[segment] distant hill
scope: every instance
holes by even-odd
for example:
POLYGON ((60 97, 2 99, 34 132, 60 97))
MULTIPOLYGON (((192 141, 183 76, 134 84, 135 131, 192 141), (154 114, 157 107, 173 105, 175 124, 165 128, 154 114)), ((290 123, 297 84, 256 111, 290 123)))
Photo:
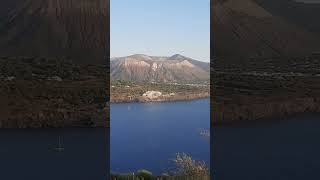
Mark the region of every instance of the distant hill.
POLYGON ((100 0, 2 0, 0 8, 0 56, 16 56, 39 57, 66 57, 72 59, 77 63, 105 63, 107 55, 108 34, 109 24, 108 20, 109 16, 108 1, 100 0))
MULTIPOLYGON (((286 0, 215 0, 211 8, 212 16, 211 32, 212 34, 213 45, 212 54, 217 57, 234 57, 239 64, 241 58, 266 58, 284 56, 304 56, 304 55, 319 51, 319 37, 317 33, 312 32, 307 28, 286 17, 278 15, 280 14, 275 12, 275 8, 286 0)), ((285 7, 282 5, 282 11, 285 11, 285 7)), ((216 63, 225 63, 224 59, 223 61, 216 63)), ((298 3, 290 3, 293 5, 298 3)))
POLYGON ((198 61, 178 54, 168 57, 150 56, 139 54, 129 56, 116 58, 111 58, 110 64, 111 78, 116 79, 137 81, 140 82, 175 82, 179 83, 194 82, 200 83, 209 82, 209 63, 198 61))

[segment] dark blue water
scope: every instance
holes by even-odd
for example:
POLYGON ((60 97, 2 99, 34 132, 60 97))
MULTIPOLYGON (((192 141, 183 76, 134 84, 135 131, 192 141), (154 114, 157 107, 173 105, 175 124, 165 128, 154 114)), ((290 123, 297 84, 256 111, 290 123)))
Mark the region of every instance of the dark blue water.
POLYGON ((160 174, 173 167, 172 159, 175 157, 176 153, 186 153, 190 155, 195 159, 204 161, 209 164, 210 144, 209 139, 199 135, 198 128, 209 129, 210 124, 209 103, 209 99, 203 99, 192 101, 160 103, 138 103, 116 104, 111 104, 111 134, 110 138, 111 144, 111 170, 114 172, 133 172, 140 169, 146 169, 151 171, 155 174, 160 174))
POLYGON ((56 180, 60 179, 73 180, 87 180, 91 179, 98 180, 106 180, 109 169, 108 164, 109 140, 108 135, 110 130, 104 129, 87 129, 52 129, 30 130, 11 130, 1 129, 0 132, 0 179, 17 180, 25 179, 36 180, 56 180), (52 150, 52 146, 59 144, 59 135, 61 138, 61 143, 65 149, 63 152, 59 152, 52 150))
POLYGON ((213 163, 212 167, 215 172, 215 179, 218 180, 295 180, 308 179, 320 179, 320 114, 310 114, 308 115, 302 115, 283 120, 279 119, 272 122, 266 122, 248 125, 216 127, 213 128, 213 163))

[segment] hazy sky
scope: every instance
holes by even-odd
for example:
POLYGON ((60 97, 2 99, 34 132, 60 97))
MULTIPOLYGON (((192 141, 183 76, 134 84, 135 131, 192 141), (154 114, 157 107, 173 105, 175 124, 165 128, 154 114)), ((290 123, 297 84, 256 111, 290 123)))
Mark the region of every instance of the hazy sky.
POLYGON ((133 54, 143 54, 159 56, 170 56, 174 54, 181 54, 199 60, 209 62, 210 56, 210 0, 111 0, 111 41, 111 57, 127 56, 133 54))

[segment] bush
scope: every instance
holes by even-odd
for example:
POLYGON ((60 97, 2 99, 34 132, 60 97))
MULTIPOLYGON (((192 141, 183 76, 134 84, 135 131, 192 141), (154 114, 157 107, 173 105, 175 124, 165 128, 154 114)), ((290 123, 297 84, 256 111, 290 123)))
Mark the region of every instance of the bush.
POLYGON ((205 163, 201 161, 197 161, 192 159, 192 157, 184 153, 180 154, 179 153, 175 156, 177 157, 173 160, 177 168, 176 169, 173 173, 173 177, 174 176, 187 180, 209 180, 210 176, 209 170, 205 163))
POLYGON ((144 169, 140 169, 142 170, 138 170, 137 175, 139 177, 143 178, 145 180, 150 180, 154 179, 152 175, 152 172, 149 171, 144 169))

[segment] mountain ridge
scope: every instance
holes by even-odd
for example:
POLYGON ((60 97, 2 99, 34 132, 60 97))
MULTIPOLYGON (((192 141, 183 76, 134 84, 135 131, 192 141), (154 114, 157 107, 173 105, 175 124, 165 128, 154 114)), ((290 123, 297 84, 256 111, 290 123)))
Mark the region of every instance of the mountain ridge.
POLYGON ((129 80, 141 82, 192 82, 199 81, 204 82, 209 81, 209 63, 199 61, 177 54, 170 56, 150 56, 143 54, 135 54, 128 56, 111 58, 110 64, 111 76, 114 79, 129 80))

